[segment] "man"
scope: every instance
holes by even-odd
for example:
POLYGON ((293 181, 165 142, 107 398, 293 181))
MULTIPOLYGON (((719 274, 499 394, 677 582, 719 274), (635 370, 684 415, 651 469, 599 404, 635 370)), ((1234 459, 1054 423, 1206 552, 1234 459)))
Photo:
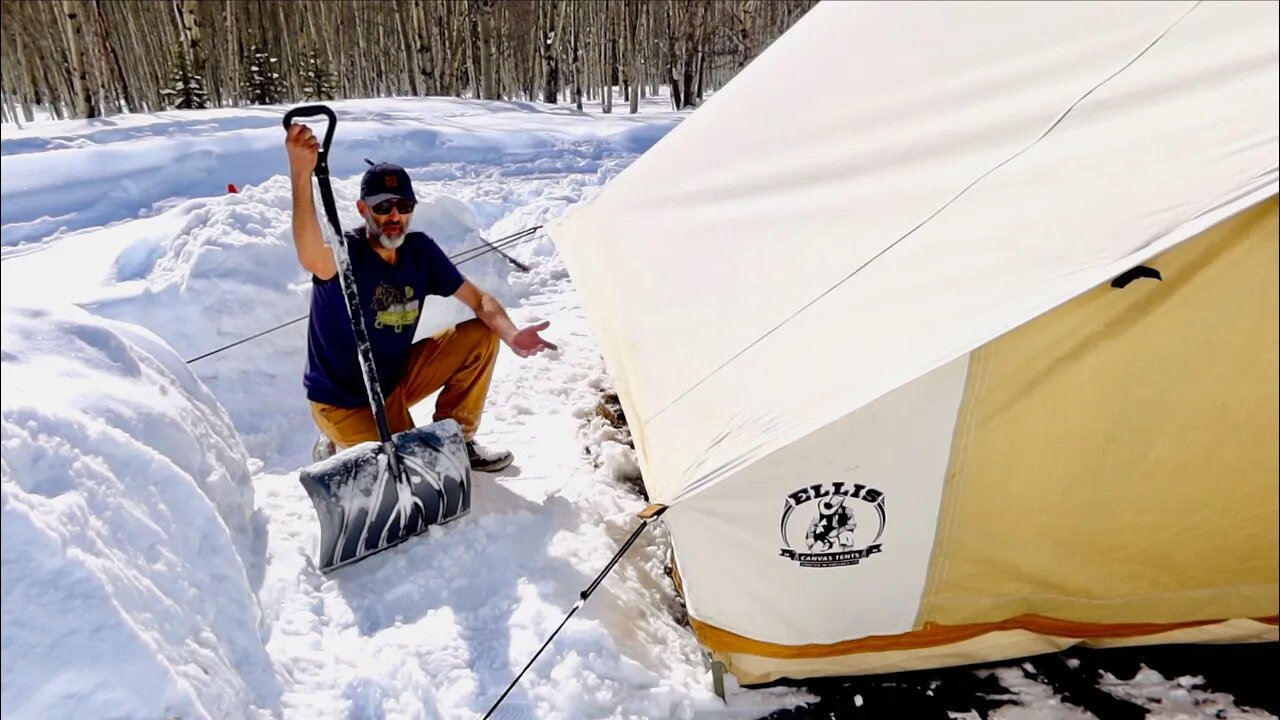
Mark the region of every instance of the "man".
MULTIPOLYGON (((345 233, 353 274, 392 433, 413 428, 409 408, 439 390, 433 421, 452 418, 461 425, 473 470, 495 473, 513 462, 510 451, 489 452, 474 442, 501 341, 522 358, 557 347, 537 334, 549 325, 548 321, 519 330, 496 299, 467 280, 428 235, 408 230, 417 200, 408 176, 402 168, 386 163, 373 166, 363 176, 357 207, 365 226, 345 233), (471 308, 477 317, 414 343, 423 296, 453 296, 471 308)), ((292 225, 298 260, 313 275, 307 365, 303 381, 314 418, 322 433, 312 457, 318 460, 357 443, 379 439, 332 250, 324 244, 312 194, 311 176, 317 162, 319 142, 310 128, 296 123, 289 128, 285 142, 290 165, 293 207, 292 225)))

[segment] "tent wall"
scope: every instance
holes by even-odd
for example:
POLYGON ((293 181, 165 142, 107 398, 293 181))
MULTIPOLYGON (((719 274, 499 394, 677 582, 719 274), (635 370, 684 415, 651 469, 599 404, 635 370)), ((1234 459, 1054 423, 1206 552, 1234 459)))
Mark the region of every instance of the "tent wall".
POLYGON ((672 507, 662 518, 669 529, 689 613, 702 621, 767 642, 787 644, 824 643, 836 639, 912 631, 926 581, 947 462, 966 376, 966 358, 961 358, 842 418, 741 471, 731 483, 720 483, 672 507), (846 492, 827 528, 822 527, 820 508, 846 492), (807 537, 815 525, 828 539, 807 537), (813 554, 833 551, 837 557, 809 558, 813 554))
POLYGON ((973 355, 966 395, 921 621, 950 625, 999 621, 1028 613, 1091 623, 1171 622, 1274 615, 1280 602, 1280 484, 1277 375, 1278 355, 1277 201, 1274 197, 1146 263, 1161 273, 1164 280, 1138 279, 1121 290, 1106 284, 985 346, 973 355))
MULTIPOLYGON (((1073 643, 1136 644, 1160 639, 1231 641, 1274 639, 1278 594, 1280 435, 1277 428, 1278 303, 1277 202, 1274 196, 1147 262, 1163 279, 1138 279, 1121 289, 1106 283, 989 343, 971 356, 954 434, 925 590, 909 632, 897 630, 898 619, 877 614, 883 603, 903 602, 891 589, 898 578, 871 577, 873 561, 897 561, 888 551, 862 566, 841 567, 825 593, 799 583, 778 560, 751 566, 735 579, 706 568, 705 557, 751 557, 752 541, 742 529, 722 537, 718 553, 709 540, 692 553, 675 552, 695 629, 705 644, 740 671, 743 682, 760 682, 782 673, 812 675, 887 671, 986 661, 1057 649, 1073 643), (699 612, 709 604, 693 592, 704 579, 757 614, 754 622, 699 612), (791 613, 782 600, 753 606, 775 583, 793 591, 791 613), (777 642, 774 616, 790 622, 791 642, 777 642), (830 628, 821 643, 803 622, 815 617, 830 628), (863 616, 878 626, 858 633, 840 632, 863 616)), ((733 511, 749 507, 754 490, 739 486, 742 502, 719 497, 713 536, 730 527, 761 528, 763 521, 733 511)), ((921 416, 916 451, 928 448, 933 423, 921 416)), ((867 438, 850 432, 840 446, 855 455, 867 438)), ((716 495, 715 487, 686 504, 716 495)), ((879 452, 909 452, 889 444, 879 452)), ((897 479, 882 466, 875 475, 897 479)), ((880 401, 902 401, 909 392, 880 401)))

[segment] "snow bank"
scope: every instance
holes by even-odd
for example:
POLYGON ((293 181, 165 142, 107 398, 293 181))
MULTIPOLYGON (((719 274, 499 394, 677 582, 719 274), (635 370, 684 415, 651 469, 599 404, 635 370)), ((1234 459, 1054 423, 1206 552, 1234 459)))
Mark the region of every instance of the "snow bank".
MULTIPOLYGON (((166 112, 36 124, 23 129, 4 126, 1 175, 6 197, 0 213, 5 249, 43 240, 48 236, 150 215, 174 198, 185 199, 219 195, 230 182, 242 187, 288 173, 281 122, 286 106, 266 106, 253 108, 166 112)), ((637 154, 653 144, 673 123, 616 116, 606 120, 557 105, 435 98, 328 102, 340 119, 329 159, 334 177, 354 176, 365 170, 364 158, 397 162, 405 166, 522 163, 555 155, 555 164, 572 159, 588 163, 609 154, 637 154)))
POLYGON ((72 309, 3 308, 2 494, 2 702, 6 718, 126 717, 251 718, 278 707, 281 692, 259 628, 260 613, 253 593, 264 572, 264 538, 256 526, 249 467, 226 413, 172 351, 148 331, 72 309))

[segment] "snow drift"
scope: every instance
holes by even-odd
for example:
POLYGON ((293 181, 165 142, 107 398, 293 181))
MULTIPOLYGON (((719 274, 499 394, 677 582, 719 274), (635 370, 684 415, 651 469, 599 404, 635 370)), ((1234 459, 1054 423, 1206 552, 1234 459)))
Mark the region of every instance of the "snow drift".
POLYGON ((111 717, 252 718, 279 705, 280 690, 259 627, 260 611, 254 594, 265 567, 262 532, 257 531, 247 458, 222 407, 167 346, 147 330, 73 309, 3 308, 2 500, 4 707, 6 718, 111 717))

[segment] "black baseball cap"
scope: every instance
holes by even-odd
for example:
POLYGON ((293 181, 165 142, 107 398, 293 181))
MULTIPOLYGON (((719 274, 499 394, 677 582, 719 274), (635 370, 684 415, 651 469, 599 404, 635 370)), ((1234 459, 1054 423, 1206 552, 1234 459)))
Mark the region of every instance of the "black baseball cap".
POLYGON ((388 199, 403 198, 417 201, 409 175, 402 167, 391 163, 378 163, 371 166, 364 174, 361 184, 361 199, 371 206, 388 199))

